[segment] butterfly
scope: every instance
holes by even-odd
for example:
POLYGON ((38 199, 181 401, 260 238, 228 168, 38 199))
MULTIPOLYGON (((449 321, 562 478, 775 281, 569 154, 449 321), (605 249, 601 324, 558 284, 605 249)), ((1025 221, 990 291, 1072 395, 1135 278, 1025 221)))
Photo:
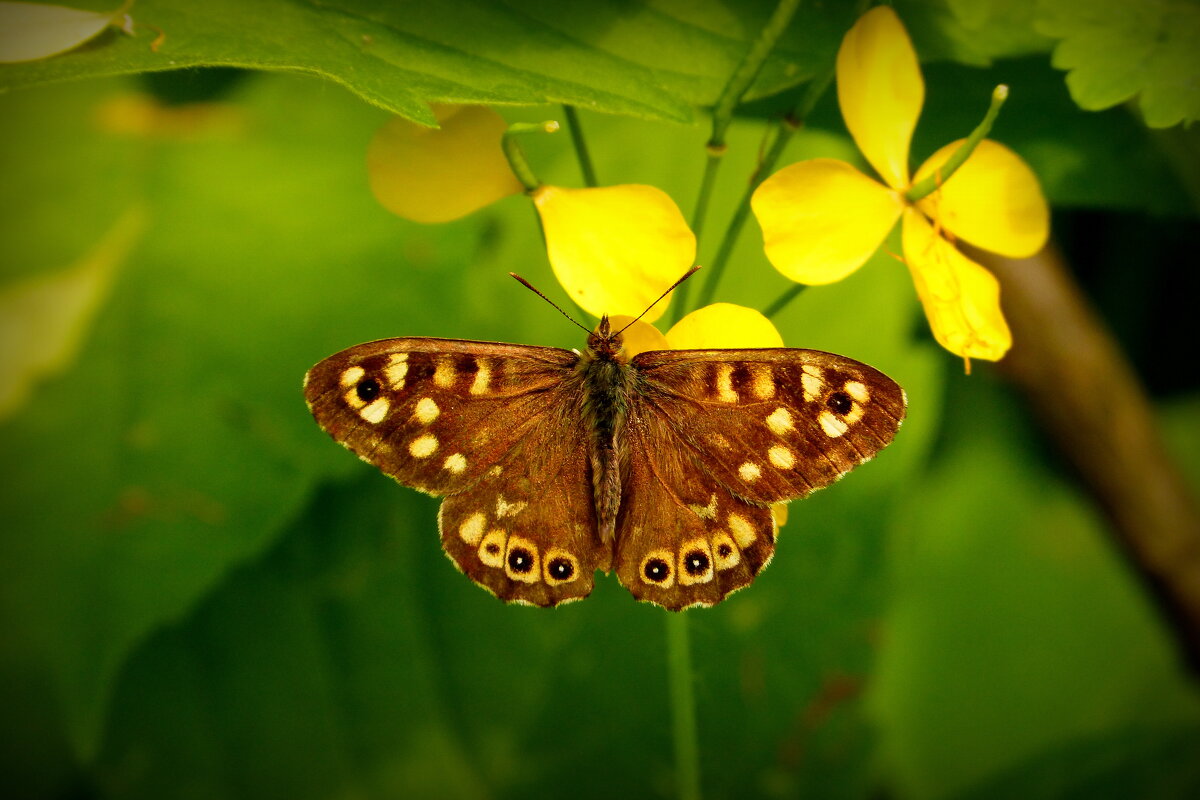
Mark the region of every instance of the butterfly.
POLYGON ((548 607, 584 598, 593 590, 596 571, 612 572, 635 597, 673 610, 712 605, 751 583, 773 557, 778 529, 771 507, 830 484, 890 443, 905 416, 906 398, 897 382, 866 364, 833 353, 791 348, 648 351, 628 358, 606 315, 588 336, 586 350, 421 337, 395 338, 356 345, 318 362, 305 376, 304 395, 315 420, 331 437, 402 484, 444 499, 438 517, 442 546, 453 563, 472 580, 504 601, 548 607))

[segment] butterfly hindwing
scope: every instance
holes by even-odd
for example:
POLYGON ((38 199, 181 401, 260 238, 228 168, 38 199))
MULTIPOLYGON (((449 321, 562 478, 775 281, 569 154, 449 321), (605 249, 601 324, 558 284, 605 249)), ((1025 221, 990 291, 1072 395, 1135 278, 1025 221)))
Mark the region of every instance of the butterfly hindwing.
POLYGON ((631 403, 628 448, 629 471, 618 524, 616 568, 621 581, 638 597, 672 608, 711 604, 751 581, 773 555, 776 531, 769 504, 803 496, 834 481, 850 469, 867 460, 892 440, 904 416, 905 396, 896 382, 865 364, 829 353, 792 349, 659 351, 638 354, 631 363, 639 378, 631 403), (665 562, 675 574, 666 576, 666 566, 647 572, 648 559, 665 562))
POLYGON ((589 484, 588 431, 575 423, 574 416, 563 412, 578 402, 577 390, 568 384, 562 390, 563 405, 557 412, 544 415, 540 425, 515 445, 502 461, 493 466, 477 484, 444 500, 439 516, 443 548, 456 565, 474 581, 505 601, 547 606, 580 599, 591 593, 596 569, 610 569, 611 549, 598 539, 589 484))

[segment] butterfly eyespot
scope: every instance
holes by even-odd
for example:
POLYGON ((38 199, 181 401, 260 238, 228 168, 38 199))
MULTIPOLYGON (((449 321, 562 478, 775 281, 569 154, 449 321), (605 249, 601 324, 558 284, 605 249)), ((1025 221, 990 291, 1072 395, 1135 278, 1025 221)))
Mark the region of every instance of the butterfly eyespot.
POLYGON ((852 410, 854 403, 853 399, 845 392, 839 391, 831 394, 828 398, 826 402, 827 407, 836 414, 843 415, 848 413, 852 410))
POLYGON ((643 573, 646 579, 654 583, 663 583, 670 579, 671 575, 671 569, 670 565, 666 560, 659 558, 651 558, 646 561, 643 569, 643 573))
POLYGON ((511 550, 507 558, 508 567, 514 572, 521 574, 528 573, 533 567, 534 560, 532 554, 523 548, 518 547, 511 550))
POLYGON ((718 545, 716 549, 717 555, 721 558, 728 558, 732 553, 732 547, 727 544, 723 543, 718 545))
POLYGON ((553 579, 559 581, 567 581, 573 576, 575 569, 572 563, 568 560, 564 558, 558 558, 551 561, 548 567, 548 572, 553 579))
POLYGON ((381 388, 379 383, 374 377, 369 377, 360 381, 356 387, 356 393, 359 399, 368 404, 380 395, 381 388))
POLYGON ((489 542, 484 548, 487 553, 491 555, 498 555, 500 552, 500 546, 493 542, 489 542))
POLYGON ((697 550, 687 553, 684 557, 684 566, 686 571, 693 576, 699 576, 704 574, 709 568, 710 564, 710 560, 707 554, 702 551, 697 550))

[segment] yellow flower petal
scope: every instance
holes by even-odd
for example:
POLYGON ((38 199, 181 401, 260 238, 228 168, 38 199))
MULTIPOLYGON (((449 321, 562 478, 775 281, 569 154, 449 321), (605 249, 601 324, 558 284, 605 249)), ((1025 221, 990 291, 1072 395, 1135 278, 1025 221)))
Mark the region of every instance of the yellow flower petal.
MULTIPOLYGON (((919 207, 954 235, 984 249, 1014 258, 1028 257, 1039 251, 1045 243, 1049 232, 1049 210, 1033 170, 1015 153, 999 142, 982 140, 968 160, 936 191, 919 202, 919 207)), ((962 143, 962 139, 938 150, 918 170, 915 181, 921 180, 940 168, 962 143)))
POLYGON ((111 25, 123 27, 128 32, 132 25, 124 13, 126 8, 100 13, 61 6, 16 2, 0 2, 0 63, 11 63, 43 59, 75 48, 98 35, 111 25))
POLYGON ((73 360, 89 334, 92 321, 108 297, 115 272, 139 241, 147 218, 139 207, 125 213, 97 243, 74 264, 61 271, 37 276, 0 288, 0 419, 7 418, 29 398, 38 382, 65 369, 73 360))
POLYGON ((667 339, 659 330, 652 325, 643 321, 634 321, 634 317, 627 315, 615 315, 610 318, 610 330, 615 331, 623 331, 622 336, 625 354, 629 359, 642 352, 672 349, 667 339))
POLYGON ((768 260, 789 279, 805 284, 825 284, 840 280, 861 266, 875 251, 899 218, 905 202, 898 193, 869 178, 845 162, 829 159, 816 159, 793 164, 777 172, 761 184, 752 196, 751 205, 763 231, 764 247, 768 260))
POLYGON ((755 348, 783 347, 783 339, 772 323, 757 310, 729 303, 716 303, 701 308, 686 315, 667 332, 666 339, 672 349, 755 348))
POLYGON ((860 150, 886 183, 893 188, 904 189, 909 185, 908 157, 911 137, 923 104, 924 86, 916 55, 906 31, 893 10, 886 6, 878 6, 865 13, 846 35, 839 50, 836 65, 838 99, 843 118, 860 150))
POLYGON ((999 300, 999 283, 991 273, 962 254, 947 241, 937 234, 927 220, 915 209, 905 211, 902 234, 904 255, 936 340, 946 349, 964 358, 999 360, 1012 345, 1011 334, 1002 313, 999 300))
MULTIPOLYGON (((611 314, 639 315, 695 262, 696 240, 675 203, 662 190, 646 185, 623 185, 610 187, 575 189, 542 185, 532 195, 542 221, 549 260, 558 280, 581 307, 594 315, 611 314)), ((658 318, 667 307, 669 297, 642 316, 648 323, 658 318)))
POLYGON ((387 122, 377 131, 368 148, 367 165, 371 190, 382 205, 396 215, 421 223, 431 223, 455 220, 507 196, 523 191, 523 187, 513 174, 501 147, 501 138, 508 125, 496 112, 481 106, 445 106, 433 109, 442 127, 431 129, 398 117, 387 122))

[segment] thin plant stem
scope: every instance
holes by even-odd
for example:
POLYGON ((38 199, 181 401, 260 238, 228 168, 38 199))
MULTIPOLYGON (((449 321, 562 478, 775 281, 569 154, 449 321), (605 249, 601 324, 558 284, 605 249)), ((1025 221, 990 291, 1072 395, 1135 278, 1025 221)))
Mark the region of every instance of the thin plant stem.
POLYGON ((780 121, 776 137, 760 162, 751 178, 727 227, 700 292, 698 305, 702 306, 712 302, 719 284, 751 209, 751 199, 760 184, 770 175, 792 137, 800 128, 814 106, 833 80, 834 70, 830 69, 810 82, 795 109, 780 121))
POLYGON ((570 105, 564 105, 563 108, 581 171, 585 186, 592 188, 598 186, 598 182, 576 109, 570 105))
MULTIPOLYGON (((799 6, 800 0, 779 0, 778 4, 757 38, 746 52, 714 106, 712 132, 706 146, 707 156, 705 169, 692 218, 692 230, 697 240, 700 240, 719 166, 727 149, 725 135, 733 117, 734 110, 759 73, 779 37, 787 27, 799 6)), ((674 304, 676 320, 688 306, 688 287, 685 283, 677 293, 674 304)))
POLYGON ((677 796, 681 800, 701 800, 699 765, 698 741, 692 668, 687 611, 665 613, 669 687, 671 704, 676 771, 677 796))
POLYGON ((915 203, 940 188, 970 156, 978 145, 989 133, 1001 107, 1007 99, 1009 91, 1007 86, 1002 84, 997 86, 994 90, 989 108, 982 121, 941 167, 921 181, 909 188, 905 195, 905 200, 915 203))
POLYGON ((769 319, 773 318, 788 305, 806 289, 809 285, 797 283, 785 291, 763 311, 763 315, 769 319))
POLYGON ((530 133, 553 133, 559 129, 559 125, 555 120, 541 123, 515 123, 509 126, 501 138, 502 150, 507 159, 514 174, 525 188, 527 192, 533 192, 540 187, 541 183, 534 174, 517 139, 518 136, 530 133))

